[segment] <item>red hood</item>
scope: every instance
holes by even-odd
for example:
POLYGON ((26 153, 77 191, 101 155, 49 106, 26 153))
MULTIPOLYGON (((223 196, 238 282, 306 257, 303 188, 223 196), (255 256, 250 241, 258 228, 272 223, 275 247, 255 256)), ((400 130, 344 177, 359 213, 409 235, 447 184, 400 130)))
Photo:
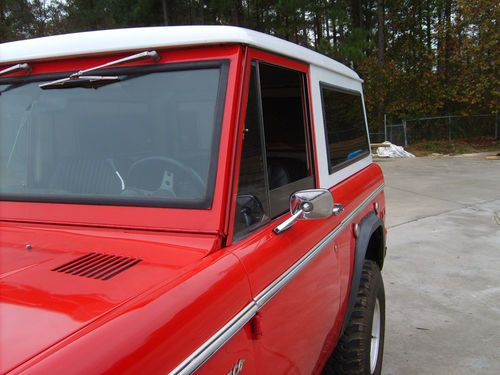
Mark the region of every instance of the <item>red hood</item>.
POLYGON ((62 227, 39 227, 14 224, 0 224, 0 373, 7 372, 130 299, 164 281, 175 278, 190 264, 202 258, 218 244, 218 236, 135 232, 119 230, 89 229, 62 227), (106 280, 90 277, 55 271, 58 267, 91 253, 103 254, 102 259, 107 259, 106 255, 116 256, 120 259, 132 258, 132 266, 106 280))

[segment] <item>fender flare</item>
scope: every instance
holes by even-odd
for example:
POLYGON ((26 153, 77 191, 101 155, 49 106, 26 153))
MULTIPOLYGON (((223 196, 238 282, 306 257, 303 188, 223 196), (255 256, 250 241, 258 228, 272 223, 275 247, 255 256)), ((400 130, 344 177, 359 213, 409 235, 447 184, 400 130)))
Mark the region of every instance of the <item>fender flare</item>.
MULTIPOLYGON (((344 319, 340 335, 341 337, 349 323, 351 314, 355 304, 359 288, 363 265, 371 236, 379 228, 384 228, 384 222, 372 211, 359 222, 359 233, 356 240, 354 264, 353 269, 353 274, 351 282, 348 305, 344 319)), ((383 235, 384 247, 385 249, 385 230, 383 235)))

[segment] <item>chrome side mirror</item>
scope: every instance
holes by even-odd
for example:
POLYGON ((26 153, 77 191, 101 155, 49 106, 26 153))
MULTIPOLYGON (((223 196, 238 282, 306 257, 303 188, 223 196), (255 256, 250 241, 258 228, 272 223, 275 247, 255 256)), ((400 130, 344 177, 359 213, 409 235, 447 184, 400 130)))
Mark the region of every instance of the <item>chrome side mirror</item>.
POLYGON ((291 217, 273 229, 273 230, 277 235, 288 229, 298 220, 301 219, 307 220, 324 218, 332 215, 334 210, 334 202, 331 193, 326 189, 312 189, 308 190, 304 190, 294 193, 290 198, 290 211, 292 215, 291 217))

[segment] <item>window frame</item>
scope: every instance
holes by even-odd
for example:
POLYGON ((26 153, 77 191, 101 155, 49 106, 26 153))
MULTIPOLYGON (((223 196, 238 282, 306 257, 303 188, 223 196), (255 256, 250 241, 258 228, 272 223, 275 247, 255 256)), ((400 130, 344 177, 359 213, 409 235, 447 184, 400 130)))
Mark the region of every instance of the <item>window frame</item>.
MULTIPOLYGON (((249 48, 247 53, 244 71, 245 75, 241 98, 238 134, 237 148, 236 152, 237 162, 233 177, 233 194, 231 214, 228 221, 229 225, 227 244, 235 243, 247 238, 258 232, 275 226, 275 222, 284 216, 289 214, 289 210, 280 213, 259 225, 252 226, 250 230, 246 231, 234 232, 235 227, 236 209, 236 198, 238 193, 241 159, 249 90, 252 64, 257 63, 259 104, 260 130, 263 134, 264 129, 260 81, 259 64, 265 64, 279 68, 294 71, 301 74, 302 80, 301 84, 302 96, 302 102, 304 117, 305 142, 308 167, 310 175, 284 186, 295 185, 306 179, 310 180, 312 186, 306 188, 315 188, 318 184, 318 167, 315 161, 315 138, 314 134, 311 95, 311 83, 308 64, 293 60, 282 56, 251 48, 249 48)), ((265 176, 267 191, 268 206, 270 207, 271 195, 267 172, 267 155, 264 142, 262 147, 265 169, 265 176)), ((279 187, 272 190, 278 190, 284 187, 279 187)))
MULTIPOLYGON (((135 197, 131 200, 125 197, 97 196, 53 196, 38 194, 29 194, 0 193, 0 200, 4 201, 34 203, 55 203, 70 204, 143 207, 153 207, 208 210, 213 206, 216 185, 216 181, 224 112, 226 101, 230 60, 222 58, 203 61, 170 62, 161 62, 157 65, 149 65, 111 68, 97 70, 92 74, 99 75, 136 75, 170 72, 210 69, 219 69, 219 78, 214 111, 214 123, 213 136, 211 148, 212 156, 208 170, 207 187, 205 199, 177 201, 159 198, 145 198, 135 197)), ((21 85, 54 80, 68 77, 73 71, 62 70, 54 73, 37 74, 32 76, 10 77, 0 78, 0 85, 21 85)), ((31 168, 30 163, 27 168, 31 168)))
POLYGON ((321 108, 323 119, 324 132, 325 136, 326 154, 329 174, 331 175, 340 170, 365 158, 370 155, 370 142, 367 127, 367 122, 364 103, 364 100, 362 92, 328 83, 320 80, 319 83, 319 88, 321 100, 321 108), (361 107, 363 116, 364 130, 366 141, 367 150, 357 155, 351 159, 348 159, 333 166, 330 155, 330 145, 328 137, 328 126, 325 108, 324 89, 338 92, 353 95, 359 98, 361 102, 361 107))

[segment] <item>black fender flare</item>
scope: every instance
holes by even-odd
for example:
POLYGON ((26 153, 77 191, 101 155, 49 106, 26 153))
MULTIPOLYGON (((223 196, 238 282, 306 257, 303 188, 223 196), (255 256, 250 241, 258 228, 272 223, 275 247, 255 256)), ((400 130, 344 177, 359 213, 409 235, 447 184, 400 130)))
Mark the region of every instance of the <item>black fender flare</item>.
MULTIPOLYGON (((384 229, 384 223, 380 217, 379 217, 372 211, 359 222, 359 231, 356 240, 353 273, 349 295, 349 300, 341 331, 341 336, 349 323, 351 314, 355 304, 359 288, 362 270, 370 239, 374 232, 380 228, 384 229)), ((383 229, 384 243, 384 249, 385 247, 385 232, 383 229)))

